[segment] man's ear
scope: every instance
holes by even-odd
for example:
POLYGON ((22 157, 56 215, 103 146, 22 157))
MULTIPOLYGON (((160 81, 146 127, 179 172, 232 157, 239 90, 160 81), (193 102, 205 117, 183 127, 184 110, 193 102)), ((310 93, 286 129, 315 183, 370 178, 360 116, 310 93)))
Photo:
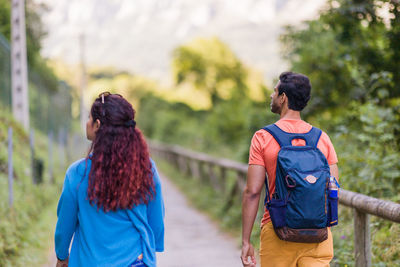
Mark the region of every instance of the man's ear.
POLYGON ((96 119, 95 123, 94 124, 94 131, 96 132, 100 127, 101 123, 99 119, 96 119))
POLYGON ((282 104, 286 101, 287 103, 287 97, 285 93, 284 92, 280 95, 282 96, 281 100, 282 98, 281 103, 282 104))

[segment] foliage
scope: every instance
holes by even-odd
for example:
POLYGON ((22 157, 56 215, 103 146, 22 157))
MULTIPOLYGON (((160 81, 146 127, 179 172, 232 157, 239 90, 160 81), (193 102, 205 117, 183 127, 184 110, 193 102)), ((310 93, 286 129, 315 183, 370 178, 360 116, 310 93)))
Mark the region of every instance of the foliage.
POLYGON ((397 193, 400 188, 400 168, 398 164, 400 159, 399 146, 395 137, 399 130, 399 118, 396 109, 400 108, 399 104, 393 107, 383 107, 370 102, 361 105, 354 101, 347 109, 347 114, 342 116, 335 132, 334 140, 339 158, 341 174, 342 182, 345 187, 358 192, 380 198, 390 199, 394 201, 400 201, 399 197, 397 193))
POLYGON ((11 18, 10 11, 11 2, 6 0, 0 0, 0 33, 1 33, 9 40, 10 40, 11 30, 10 22, 11 18))
POLYGON ((294 71, 305 73, 310 77, 313 85, 313 99, 309 112, 319 111, 338 107, 346 107, 353 100, 364 102, 370 97, 376 97, 383 93, 383 88, 390 97, 396 97, 400 95, 399 70, 399 48, 400 19, 399 15, 400 5, 397 1, 360 1, 356 0, 348 1, 343 0, 335 1, 331 0, 326 10, 321 12, 319 19, 305 22, 301 29, 289 25, 281 38, 284 49, 284 55, 290 62, 294 71))
POLYGON ((216 38, 210 39, 198 39, 187 45, 181 46, 175 49, 173 57, 173 67, 175 80, 178 85, 184 82, 188 82, 194 84, 196 88, 206 91, 209 95, 211 100, 211 104, 215 105, 220 99, 224 99, 232 97, 244 97, 247 93, 247 88, 245 81, 247 74, 246 70, 243 65, 226 45, 216 38))
MULTIPOLYGON (((56 91, 58 83, 57 78, 40 55, 41 45, 41 41, 46 34, 45 29, 41 20, 41 15, 48 10, 47 6, 43 3, 37 3, 32 0, 26 2, 25 14, 26 12, 26 39, 28 63, 29 67, 43 79, 43 84, 49 91, 56 91)), ((3 34, 10 42, 11 31, 11 27, 10 23, 11 19, 10 6, 11 2, 6 0, 0 0, 0 33, 3 34)))
MULTIPOLYGON (((69 130, 71 126, 71 87, 64 82, 60 82, 46 60, 40 56, 41 42, 46 33, 40 16, 47 11, 47 7, 42 3, 38 3, 30 0, 26 2, 26 34, 28 65, 29 94, 29 104, 31 119, 31 125, 47 134, 50 131, 56 132, 63 128, 63 132, 69 130)), ((3 63, 0 69, 1 83, 2 85, 0 90, 4 97, 0 104, 4 107, 11 109, 11 77, 10 73, 11 65, 9 61, 10 57, 10 49, 4 44, 0 48, 0 57, 3 63)), ((10 1, 0 0, 0 33, 10 40, 11 29, 10 20, 10 1)))

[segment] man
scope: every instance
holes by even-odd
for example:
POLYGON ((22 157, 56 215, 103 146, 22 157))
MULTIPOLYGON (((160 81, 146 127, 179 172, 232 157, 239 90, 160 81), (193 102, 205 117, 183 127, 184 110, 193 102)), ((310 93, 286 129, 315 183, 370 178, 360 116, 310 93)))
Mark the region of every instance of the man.
MULTIPOLYGON (((242 210, 242 248, 241 259, 244 267, 250 267, 257 266, 253 247, 249 240, 257 212, 261 193, 265 180, 265 173, 267 173, 269 184, 269 191, 271 196, 275 191, 275 181, 277 158, 280 146, 270 133, 262 129, 255 133, 252 139, 250 150, 247 183, 243 193, 242 210)), ((274 231, 268 211, 266 208, 261 224, 260 257, 262 267, 298 267, 328 266, 333 256, 333 245, 331 232, 328 228, 328 239, 320 243, 299 243, 284 241, 278 238, 274 231)), ((308 133, 313 126, 301 119, 300 111, 303 110, 310 98, 311 86, 309 79, 305 75, 289 72, 284 72, 280 76, 272 94, 270 107, 272 112, 280 115, 280 119, 275 124, 285 132, 294 133, 308 133)), ((323 132, 316 147, 327 157, 331 175, 338 179, 337 155, 327 134, 323 132)), ((296 138, 291 144, 297 146, 304 146, 306 141, 296 138)))

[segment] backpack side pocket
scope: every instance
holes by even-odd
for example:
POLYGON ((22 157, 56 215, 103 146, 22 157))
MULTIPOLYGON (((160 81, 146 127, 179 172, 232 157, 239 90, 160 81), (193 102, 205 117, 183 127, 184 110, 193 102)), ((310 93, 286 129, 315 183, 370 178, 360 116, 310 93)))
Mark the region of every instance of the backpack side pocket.
POLYGON ((338 224, 338 198, 336 197, 328 197, 328 226, 333 226, 338 224))
POLYGON ((287 204, 285 199, 271 199, 269 203, 267 203, 267 208, 270 214, 271 220, 274 227, 274 228, 278 228, 286 226, 286 208, 287 204))

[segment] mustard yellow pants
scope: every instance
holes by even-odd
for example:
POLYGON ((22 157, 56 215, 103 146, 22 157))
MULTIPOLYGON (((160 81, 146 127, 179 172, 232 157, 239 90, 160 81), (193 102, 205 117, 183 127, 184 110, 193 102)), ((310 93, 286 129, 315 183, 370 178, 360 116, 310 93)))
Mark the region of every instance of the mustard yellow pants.
POLYGON ((328 228, 328 239, 320 243, 297 243, 280 240, 275 233, 271 221, 262 227, 260 245, 260 253, 261 267, 329 267, 329 264, 333 257, 333 243, 331 231, 328 228))

